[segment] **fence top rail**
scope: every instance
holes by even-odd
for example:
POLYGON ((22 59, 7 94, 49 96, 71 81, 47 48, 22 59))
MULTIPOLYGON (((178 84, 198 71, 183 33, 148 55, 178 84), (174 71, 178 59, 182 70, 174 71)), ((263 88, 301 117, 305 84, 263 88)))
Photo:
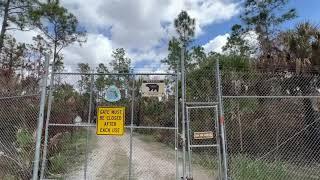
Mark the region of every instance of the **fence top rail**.
POLYGON ((298 77, 296 76, 307 77, 319 77, 319 74, 316 74, 312 72, 308 72, 308 73, 301 74, 291 71, 274 72, 255 71, 249 71, 233 70, 234 71, 226 70, 221 70, 221 73, 224 74, 234 74, 232 73, 239 74, 247 74, 264 75, 271 75, 280 76, 287 75, 292 77, 293 76, 298 77))
POLYGON ((199 109, 212 108, 217 109, 217 105, 211 106, 213 105, 205 105, 203 106, 187 106, 186 109, 199 109))
POLYGON ((175 76, 178 74, 174 73, 88 73, 72 72, 56 72, 52 74, 59 75, 162 75, 175 76))
POLYGON ((242 98, 259 98, 264 99, 262 98, 267 99, 284 99, 288 98, 286 99, 293 98, 293 99, 296 98, 304 99, 309 98, 320 98, 320 96, 253 96, 255 95, 251 96, 250 95, 246 96, 221 96, 224 98, 236 99, 239 98, 237 99, 242 98))
POLYGON ((40 96, 40 94, 30 94, 32 95, 27 95, 13 96, 4 97, 0 97, 0 100, 12 99, 21 98, 26 98, 31 97, 40 96))
MULTIPOLYGON (((97 126, 96 123, 91 123, 75 124, 65 124, 53 123, 49 123, 49 126, 64 127, 95 127, 97 126)), ((128 125, 123 126, 126 128, 141 129, 160 129, 169 130, 173 130, 177 129, 176 127, 160 126, 138 126, 132 125, 134 126, 128 125)))
POLYGON ((217 102, 185 102, 186 105, 216 105, 219 103, 217 102))

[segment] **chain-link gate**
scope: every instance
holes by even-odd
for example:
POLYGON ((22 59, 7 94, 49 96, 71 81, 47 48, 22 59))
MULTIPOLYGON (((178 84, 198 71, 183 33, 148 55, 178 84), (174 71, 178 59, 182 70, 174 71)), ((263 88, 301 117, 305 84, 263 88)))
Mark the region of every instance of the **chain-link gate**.
POLYGON ((122 74, 102 73, 54 73, 53 87, 49 99, 46 130, 41 174, 41 178, 84 179, 179 179, 178 159, 179 155, 178 128, 178 113, 177 78, 176 74, 163 74, 159 73, 147 74, 136 74, 126 73, 122 74), (95 135, 97 116, 97 110, 99 106, 125 107, 125 134, 121 136, 99 136, 95 135), (165 84, 165 95, 160 97, 142 97, 141 92, 142 80, 161 79, 165 84), (114 102, 105 101, 105 90, 112 85, 117 86, 121 94, 121 100, 114 102))
POLYGON ((188 142, 186 156, 188 156, 188 165, 186 173, 187 177, 195 179, 227 179, 227 161, 226 142, 224 130, 224 117, 223 113, 221 85, 219 62, 217 61, 211 64, 210 68, 198 69, 196 68, 186 73, 186 114, 187 118, 186 122, 187 132, 186 134, 188 142))
POLYGON ((221 157, 219 145, 218 124, 218 106, 186 106, 187 111, 188 151, 188 177, 191 177, 195 179, 204 179, 208 178, 213 179, 220 179, 221 166, 220 168, 221 157), (196 172, 201 168, 201 164, 209 168, 207 173, 210 176, 206 177, 200 172, 196 172))

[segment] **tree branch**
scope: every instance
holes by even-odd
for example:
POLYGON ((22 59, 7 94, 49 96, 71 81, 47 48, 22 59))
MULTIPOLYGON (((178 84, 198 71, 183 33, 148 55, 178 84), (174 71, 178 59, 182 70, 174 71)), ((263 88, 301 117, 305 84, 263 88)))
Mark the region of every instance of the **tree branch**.
POLYGON ((25 12, 21 11, 15 11, 11 12, 9 12, 7 13, 11 15, 14 14, 23 14, 25 12))
POLYGON ((27 29, 15 28, 11 27, 13 28, 6 28, 6 30, 13 30, 26 31, 30 31, 34 29, 27 29))
POLYGON ((66 45, 62 45, 56 53, 57 54, 59 54, 62 49, 66 47, 66 45))
POLYGON ((24 6, 14 6, 10 8, 9 7, 9 11, 16 9, 22 9, 30 7, 26 5, 24 6))
POLYGON ((40 26, 39 28, 41 31, 43 33, 49 38, 54 41, 55 39, 47 32, 46 31, 44 27, 40 26))

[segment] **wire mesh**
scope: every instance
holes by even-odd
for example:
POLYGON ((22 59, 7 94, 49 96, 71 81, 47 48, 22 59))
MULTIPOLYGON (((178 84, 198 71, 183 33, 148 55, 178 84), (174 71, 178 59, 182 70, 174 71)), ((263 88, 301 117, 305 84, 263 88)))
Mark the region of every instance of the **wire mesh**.
POLYGON ((191 106, 187 108, 187 120, 189 124, 189 136, 188 161, 188 165, 189 177, 193 177, 195 179, 218 179, 220 176, 220 169, 219 165, 220 157, 217 139, 217 125, 218 127, 217 120, 217 111, 216 107, 212 106, 205 106, 201 107, 197 106, 191 106))
POLYGON ((136 94, 134 108, 134 126, 136 127, 133 132, 132 167, 132 179, 175 179, 177 164, 176 166, 175 153, 175 140, 176 142, 175 129, 176 125, 175 118, 175 76, 167 76, 159 75, 157 76, 137 76, 138 82, 135 86, 139 90, 136 94), (144 80, 156 80, 164 82, 165 86, 165 95, 161 97, 144 97, 141 91, 144 80))
POLYGON ((175 173, 176 173, 175 148, 174 144, 175 138, 174 131, 165 129, 135 129, 133 136, 133 154, 132 169, 133 173, 132 175, 132 179, 146 179, 157 180, 155 179, 164 180, 172 180, 176 179, 175 173))
POLYGON ((63 179, 76 179, 76 177, 83 179, 84 175, 83 169, 85 167, 81 164, 85 161, 86 135, 86 128, 80 127, 58 127, 50 126, 49 128, 48 149, 47 160, 46 178, 63 179))
POLYGON ((35 146, 35 140, 36 124, 38 117, 40 98, 39 85, 40 77, 33 74, 20 73, 7 69, 1 69, 0 72, 0 179, 30 179, 32 175, 32 169, 35 146))
POLYGON ((210 145, 217 144, 216 139, 216 125, 217 120, 216 117, 216 113, 214 107, 205 107, 204 105, 204 108, 199 107, 191 108, 189 106, 188 116, 190 123, 190 130, 189 128, 190 134, 190 143, 194 145, 210 145), (208 133, 207 137, 211 136, 208 138, 196 137, 196 132, 212 132, 212 136, 208 133))
POLYGON ((0 98, 3 97, 8 97, 29 95, 33 95, 38 94, 40 90, 39 86, 40 78, 35 76, 29 75, 25 75, 25 77, 20 76, 22 75, 9 74, 10 73, 3 70, 1 71, 0 72, 0 98))
MULTIPOLYGON (((54 100, 52 105, 50 123, 49 140, 47 159, 48 159, 46 177, 50 178, 83 179, 115 179, 116 173, 116 169, 112 168, 110 161, 116 161, 116 157, 122 159, 120 155, 113 155, 117 152, 117 148, 122 148, 129 152, 129 142, 127 136, 123 137, 111 137, 97 136, 95 127, 97 111, 97 107, 102 106, 123 106, 129 109, 130 103, 127 98, 129 94, 129 76, 77 74, 56 74, 54 84, 54 100), (115 103, 110 103, 105 100, 105 89, 109 86, 114 84, 118 86, 121 93, 122 99, 115 103), (70 136, 67 144, 61 139, 55 143, 62 145, 62 149, 58 149, 56 153, 52 153, 50 147, 50 139, 63 134, 70 136), (92 100, 90 103, 90 94, 92 94, 92 100), (91 106, 91 113, 89 113, 89 106, 91 106), (55 159, 54 164, 49 162, 55 159), (91 89, 91 83, 93 83, 93 88, 91 89), (58 123, 59 127, 55 127, 58 123)), ((126 125, 130 125, 130 114, 126 111, 126 125)), ((123 172, 122 175, 128 176, 128 165, 123 172)))
MULTIPOLYGON (((60 74, 55 74, 53 98, 50 120, 48 144, 47 164, 45 178, 82 179, 121 179, 136 178, 140 179, 145 176, 147 170, 154 172, 154 176, 150 178, 159 179, 157 175, 161 176, 167 174, 169 179, 175 179, 176 168, 175 157, 175 125, 176 127, 175 119, 175 76, 163 74, 151 75, 145 74, 141 75, 127 74, 92 74, 88 73, 66 74, 60 74), (126 128, 123 136, 99 136, 95 134, 95 126, 97 119, 97 107, 125 107, 125 124, 126 128), (144 80, 161 80, 164 84, 164 95, 160 97, 146 97, 142 96, 141 87, 144 80), (163 160, 166 164, 164 164, 156 170, 152 165, 152 158, 156 161, 162 158, 157 157, 156 149, 152 149, 154 145, 163 147, 164 154, 170 154, 170 158, 166 155, 163 160), (115 86, 119 89, 121 98, 119 101, 111 102, 106 100, 106 91, 110 86, 115 86), (90 103, 90 94, 93 100, 90 103), (91 105, 91 116, 89 111, 91 105), (51 149, 56 146, 59 148, 51 149), (130 144, 132 141, 132 149, 130 144)), ((150 173, 146 175, 150 177, 150 173)))
POLYGON ((217 88, 216 81, 216 77, 215 72, 213 67, 208 67, 206 68, 201 68, 195 69, 186 73, 186 101, 189 102, 215 102, 217 101, 217 97, 216 86, 217 88))
MULTIPOLYGON (((182 172, 181 139, 177 142, 176 126, 182 127, 181 122, 177 123, 177 111, 181 111, 176 106, 176 87, 175 76, 171 75, 96 74, 84 73, 85 74, 55 74, 54 88, 49 130, 46 178, 83 179, 86 171, 87 179, 128 179, 131 165, 131 179, 174 179, 176 172, 180 177, 182 172), (120 137, 95 135, 96 111, 97 106, 122 106, 126 107, 125 120, 126 129, 125 135, 120 137), (143 97, 141 91, 143 80, 162 80, 165 84, 165 94, 161 97, 143 97), (118 86, 122 99, 112 103, 105 100, 106 91, 112 85, 118 86), (131 152, 133 161, 129 161, 131 152), (174 157, 179 159, 177 165, 174 157), (89 109, 91 105, 91 115, 89 109), (90 102, 90 93, 92 98, 90 102)), ((287 73, 267 73, 226 71, 222 73, 222 82, 227 141, 229 175, 231 179, 280 179, 320 179, 320 104, 319 97, 320 81, 319 76, 287 73)), ((8 81, 2 78, 0 82, 1 87, 0 100, 0 179, 27 179, 31 178, 34 149, 36 124, 39 108, 39 93, 38 80, 17 79, 8 81)), ((196 103, 213 103, 216 99, 216 77, 212 68, 187 72, 186 86, 187 101, 196 103)), ((192 148, 193 177, 197 179, 214 178, 219 164, 218 151, 214 148, 207 147, 203 148, 192 148)), ((215 124, 211 121, 215 114, 207 110, 192 110, 189 115, 190 121, 190 138, 196 132, 213 131, 215 137, 215 124)), ((216 144, 215 140, 198 140, 192 139, 191 145, 203 145, 216 144)))
POLYGON ((232 179, 319 179, 320 177, 320 130, 320 115, 318 107, 319 96, 318 89, 319 77, 310 75, 298 75, 286 73, 273 74, 267 73, 244 73, 228 72, 223 74, 224 109, 225 113, 228 149, 229 173, 232 179))
POLYGON ((34 157, 35 139, 36 123, 38 115, 39 107, 39 96, 33 96, 24 96, 6 97, 0 98, 0 158, 0 179, 30 179, 31 177, 33 157, 34 157))

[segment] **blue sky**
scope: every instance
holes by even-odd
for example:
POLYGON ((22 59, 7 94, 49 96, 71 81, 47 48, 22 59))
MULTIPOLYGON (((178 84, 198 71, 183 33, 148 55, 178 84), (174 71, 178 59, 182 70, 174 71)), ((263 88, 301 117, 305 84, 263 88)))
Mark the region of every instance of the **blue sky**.
POLYGON ((320 25, 320 0, 291 0, 289 6, 296 8, 298 13, 298 18, 297 18, 290 22, 286 23, 286 27, 289 28, 298 23, 301 22, 308 20, 309 20, 313 23, 320 25))
MULTIPOLYGON (((320 0, 291 0, 288 5, 288 7, 292 8, 296 8, 298 16, 298 17, 290 21, 286 22, 283 26, 284 29, 288 29, 292 28, 297 24, 301 22, 303 22, 307 20, 320 26, 320 0)), ((194 44, 201 45, 203 45, 209 42, 212 38, 217 36, 223 34, 229 33, 231 28, 234 24, 241 23, 238 16, 235 16, 229 20, 220 23, 212 24, 206 27, 205 28, 206 33, 200 36, 195 40, 194 44)))

